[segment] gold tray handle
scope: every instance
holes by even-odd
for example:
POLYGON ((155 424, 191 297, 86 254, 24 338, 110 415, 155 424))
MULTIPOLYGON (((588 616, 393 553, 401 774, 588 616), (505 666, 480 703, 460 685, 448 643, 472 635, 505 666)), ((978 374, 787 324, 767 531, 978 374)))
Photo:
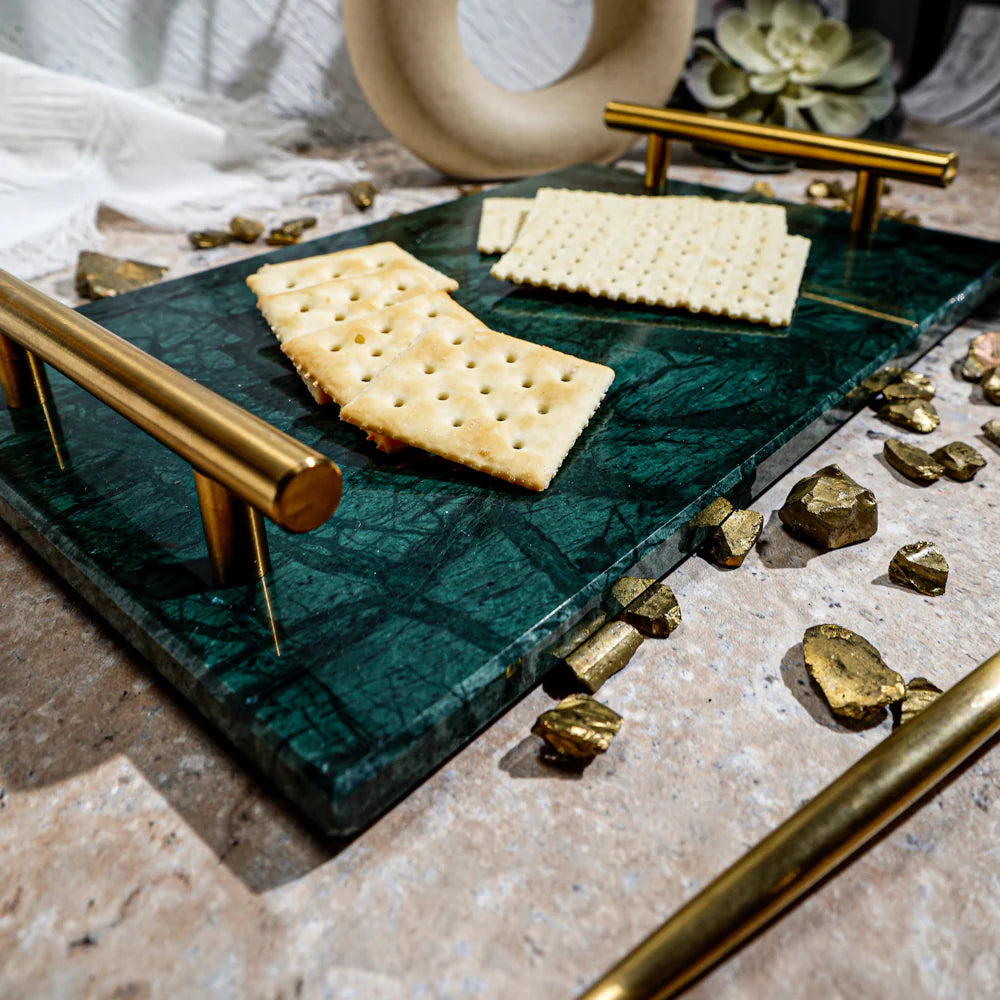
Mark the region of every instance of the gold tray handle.
POLYGON ((946 188, 955 177, 958 167, 958 153, 929 150, 856 138, 843 137, 717 117, 707 114, 609 101, 603 119, 609 127, 648 133, 645 184, 648 190, 659 191, 664 186, 669 158, 669 140, 677 139, 728 149, 805 161, 822 168, 846 168, 856 170, 858 174, 851 220, 852 233, 874 233, 878 223, 880 198, 884 179, 889 178, 946 188))
POLYGON ((1000 652, 988 659, 911 720, 907 721, 681 908, 608 973, 580 996, 579 1000, 663 1000, 675 996, 774 919, 835 868, 855 854, 878 833, 1000 731, 1000 652))
POLYGON ((0 270, 0 382, 9 408, 51 403, 41 359, 55 368, 192 465, 214 579, 224 585, 262 575, 269 568, 262 514, 287 531, 306 532, 321 525, 336 511, 342 492, 342 472, 330 459, 165 364, 67 306, 47 296, 7 272, 0 270))

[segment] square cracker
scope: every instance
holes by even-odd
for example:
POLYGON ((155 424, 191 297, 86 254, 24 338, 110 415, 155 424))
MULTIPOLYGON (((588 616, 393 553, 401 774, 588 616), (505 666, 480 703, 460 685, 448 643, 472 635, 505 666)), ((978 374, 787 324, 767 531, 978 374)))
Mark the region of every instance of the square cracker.
POLYGON ((489 254, 506 252, 514 242, 524 220, 534 203, 534 198, 487 198, 482 201, 480 221, 477 240, 477 247, 480 253, 489 254))
POLYGON ((545 490, 600 403, 615 376, 611 368, 477 326, 464 330, 430 329, 372 379, 369 387, 341 410, 341 417, 346 421, 533 490, 545 490))
POLYGON ((704 266, 687 292, 687 308, 695 312, 705 312, 780 326, 788 325, 791 321, 811 242, 800 236, 735 239, 729 246, 713 247, 708 254, 711 266, 704 266))
POLYGON ((542 188, 511 249, 493 266, 492 273, 498 278, 620 300, 719 313, 779 325, 789 323, 808 249, 808 241, 788 237, 783 206, 701 198, 633 196, 542 188), (780 280, 772 281, 775 261, 782 261, 780 280), (748 285, 755 289, 754 295, 739 297, 748 285))
POLYGON ((407 299, 400 303, 320 331, 296 337, 282 345, 282 350, 292 361, 303 378, 314 383, 335 402, 343 406, 365 389, 377 374, 416 339, 430 329, 441 329, 448 332, 485 326, 477 318, 454 301, 445 291, 435 291, 407 299))
POLYGON ((384 242, 273 264, 266 264, 246 279, 247 284, 259 298, 309 286, 402 265, 421 270, 430 281, 432 287, 452 291, 459 287, 457 282, 421 261, 393 242, 384 242))
POLYGON ((435 289, 434 283, 424 271, 403 264, 347 278, 340 279, 260 298, 258 306, 279 341, 283 343, 293 338, 341 323, 435 289))

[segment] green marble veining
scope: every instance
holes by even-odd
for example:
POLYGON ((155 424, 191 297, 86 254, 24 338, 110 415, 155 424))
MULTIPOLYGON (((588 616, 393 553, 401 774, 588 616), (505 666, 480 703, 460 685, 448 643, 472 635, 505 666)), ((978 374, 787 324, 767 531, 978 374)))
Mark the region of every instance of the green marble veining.
MULTIPOLYGON (((888 320, 803 297, 788 330, 509 286, 495 280, 474 246, 481 196, 474 197, 268 254, 277 261, 391 238, 461 282, 455 298, 495 328, 609 365, 618 373, 611 392, 547 492, 537 495, 412 451, 386 457, 366 446, 361 433, 314 405, 257 313, 243 279, 265 259, 243 262, 87 306, 84 313, 259 416, 330 456, 344 469, 345 497, 331 521, 311 534, 292 536, 268 526, 273 569, 265 584, 219 590, 209 587, 191 473, 183 462, 61 376, 51 374, 66 468, 59 469, 41 414, 0 412, 0 512, 308 815, 330 832, 349 833, 367 824, 514 701, 554 662, 541 650, 638 560, 653 575, 667 571, 683 553, 685 521, 717 494, 759 493, 837 424, 850 409, 852 386, 887 360, 924 351, 997 286, 998 245, 887 222, 869 249, 849 250, 846 213, 789 205, 790 228, 813 239, 804 291, 896 317, 888 320)), ((504 193, 524 194, 543 184, 638 192, 639 177, 607 168, 584 166, 508 186, 504 193)), ((704 189, 675 184, 672 193, 705 193, 704 189)))

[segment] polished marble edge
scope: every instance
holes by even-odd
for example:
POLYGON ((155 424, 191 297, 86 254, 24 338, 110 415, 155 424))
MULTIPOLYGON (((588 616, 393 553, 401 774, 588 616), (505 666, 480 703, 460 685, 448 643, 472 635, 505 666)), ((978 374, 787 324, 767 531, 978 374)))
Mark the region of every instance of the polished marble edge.
MULTIPOLYGON (((103 576, 74 545, 65 551, 39 534, 28 503, 22 508, 0 480, 0 514, 92 605, 195 706, 242 750, 280 785, 297 806, 330 833, 347 834, 363 828, 391 806, 429 772, 412 762, 430 756, 440 765, 536 684, 558 662, 546 652, 587 613, 605 602, 610 584, 629 571, 660 578, 691 554, 692 546, 682 529, 689 519, 721 492, 742 505, 751 501, 831 434, 864 403, 848 386, 840 387, 840 397, 819 417, 808 421, 762 462, 749 461, 658 529, 465 679, 459 695, 448 695, 464 716, 461 736, 455 737, 455 714, 438 701, 423 714, 433 722, 401 752, 393 744, 350 766, 344 776, 356 787, 350 795, 331 801, 331 781, 273 737, 266 724, 253 719, 241 703, 206 682, 212 678, 182 676, 184 655, 174 643, 158 641, 142 624, 143 612, 115 602, 100 590, 103 576), (373 805, 370 783, 376 772, 391 789, 387 798, 373 805)), ((901 360, 908 363, 925 353, 997 288, 1000 263, 925 319, 912 349, 901 360)), ((263 260, 276 261, 302 255, 307 243, 217 268, 215 281, 229 280, 235 271, 247 272, 263 260)), ((895 359, 888 354, 865 367, 866 374, 895 359)), ((721 192, 722 197, 751 201, 737 192, 721 192)), ((545 179, 533 178, 519 185, 536 186, 545 179)), ((474 202, 493 193, 486 192, 462 200, 474 202)), ((371 226, 362 226, 354 232, 363 234, 371 226)), ((440 205, 422 211, 434 213, 440 205)))

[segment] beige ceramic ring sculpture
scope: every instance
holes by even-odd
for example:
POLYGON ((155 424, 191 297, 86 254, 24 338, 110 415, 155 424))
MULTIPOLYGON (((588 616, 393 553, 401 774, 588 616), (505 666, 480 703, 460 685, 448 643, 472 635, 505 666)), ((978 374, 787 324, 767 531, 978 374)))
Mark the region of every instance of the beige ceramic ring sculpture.
POLYGON ((612 98, 656 105, 663 104, 676 86, 687 53, 693 28, 695 0, 594 0, 593 28, 582 56, 563 78, 537 91, 510 92, 490 82, 475 68, 464 51, 458 31, 457 0, 343 0, 343 17, 347 46, 362 90, 385 127, 405 146, 436 168, 454 177, 488 179, 537 173, 583 161, 606 161, 624 153, 636 136, 609 129, 602 123, 605 103, 612 98))

